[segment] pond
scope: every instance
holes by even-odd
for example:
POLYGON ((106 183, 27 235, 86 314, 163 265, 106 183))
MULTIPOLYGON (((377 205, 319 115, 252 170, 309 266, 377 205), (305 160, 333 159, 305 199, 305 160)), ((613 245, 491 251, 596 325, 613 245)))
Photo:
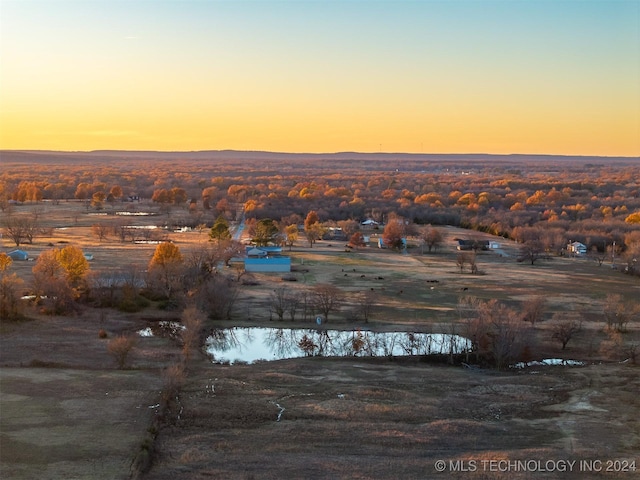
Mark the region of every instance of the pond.
POLYGON ((415 356, 436 354, 463 353, 471 348, 471 341, 457 335, 402 332, 375 332, 360 330, 349 331, 308 329, 262 328, 255 327, 247 328, 216 329, 206 338, 205 347, 207 353, 215 363, 251 363, 259 361, 268 361, 309 356, 337 357, 352 356, 366 357, 389 356, 415 356))

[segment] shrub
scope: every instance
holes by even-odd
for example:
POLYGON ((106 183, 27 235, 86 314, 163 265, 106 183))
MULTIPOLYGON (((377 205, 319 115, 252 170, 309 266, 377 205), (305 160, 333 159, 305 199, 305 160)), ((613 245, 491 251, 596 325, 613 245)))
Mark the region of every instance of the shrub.
POLYGON ((135 346, 137 342, 137 338, 130 336, 119 336, 109 341, 107 346, 108 352, 115 358, 118 368, 122 369, 126 368, 127 360, 129 353, 135 346))

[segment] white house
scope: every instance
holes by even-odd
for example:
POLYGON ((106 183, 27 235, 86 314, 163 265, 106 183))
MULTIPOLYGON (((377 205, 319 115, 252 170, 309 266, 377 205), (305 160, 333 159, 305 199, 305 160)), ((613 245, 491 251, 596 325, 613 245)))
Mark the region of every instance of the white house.
POLYGON ((567 251, 570 253, 577 255, 583 255, 587 253, 587 247, 583 243, 575 241, 576 242, 569 243, 567 246, 567 251))

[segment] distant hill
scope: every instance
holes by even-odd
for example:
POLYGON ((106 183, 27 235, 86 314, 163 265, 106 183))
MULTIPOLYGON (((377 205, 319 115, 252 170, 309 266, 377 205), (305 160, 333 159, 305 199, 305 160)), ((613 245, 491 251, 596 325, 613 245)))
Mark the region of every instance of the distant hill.
POLYGON ((639 161, 640 157, 565 156, 557 155, 516 154, 504 155, 470 153, 471 154, 428 154, 406 153, 370 153, 348 152, 324 153, 292 153, 257 151, 216 150, 179 152, 149 151, 99 150, 86 152, 70 151, 23 150, 0 150, 0 163, 74 164, 108 162, 126 162, 136 160, 189 161, 269 161, 304 162, 324 160, 337 161, 352 161, 401 162, 406 161, 432 163, 473 163, 478 162, 507 163, 549 163, 554 162, 577 163, 629 162, 639 161))

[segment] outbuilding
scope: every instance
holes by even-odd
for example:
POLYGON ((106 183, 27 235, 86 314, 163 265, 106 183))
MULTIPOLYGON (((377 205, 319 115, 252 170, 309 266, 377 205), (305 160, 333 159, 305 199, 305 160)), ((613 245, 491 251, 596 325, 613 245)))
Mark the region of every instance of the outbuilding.
POLYGON ((27 252, 23 250, 17 249, 7 253, 7 254, 12 260, 17 261, 24 261, 28 260, 29 256, 27 252))

